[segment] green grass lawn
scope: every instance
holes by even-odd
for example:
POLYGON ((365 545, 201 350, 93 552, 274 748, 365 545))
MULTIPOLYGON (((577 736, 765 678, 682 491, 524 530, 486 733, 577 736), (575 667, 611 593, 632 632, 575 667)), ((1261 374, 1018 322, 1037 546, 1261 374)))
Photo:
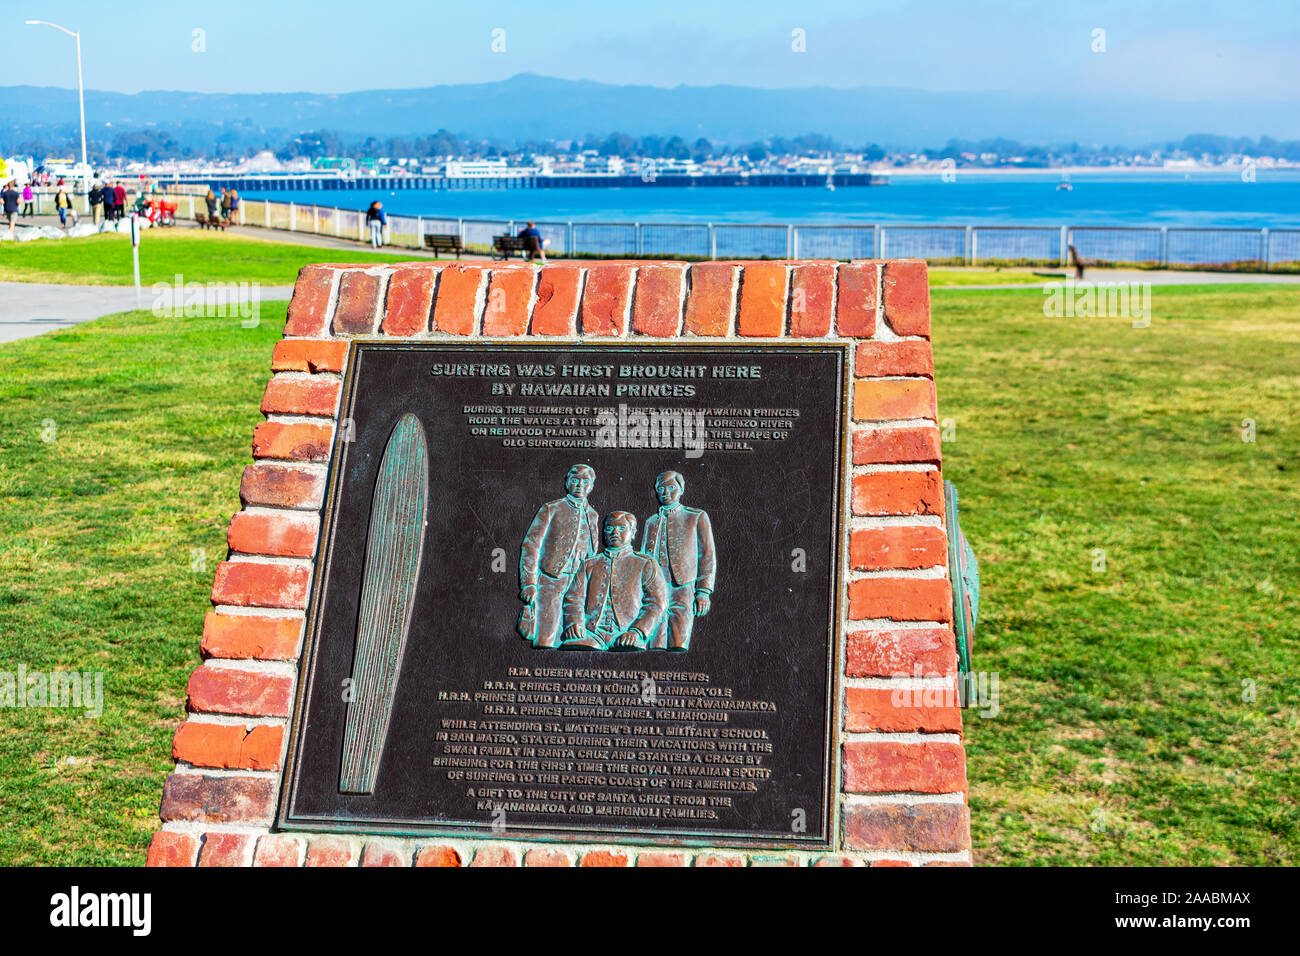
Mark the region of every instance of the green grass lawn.
POLYGON ((933 296, 940 416, 953 420, 956 441, 944 445, 945 474, 961 488, 963 527, 981 559, 982 615, 975 645, 975 668, 999 673, 1001 711, 993 720, 967 713, 968 758, 977 863, 1242 865, 1295 863, 1300 845, 1300 525, 1300 289, 1203 286, 1154 289, 1152 327, 1134 330, 1128 320, 1043 319, 1039 291, 938 292, 933 296), (1245 419, 1255 421, 1256 441, 1242 441, 1245 419))
MULTIPOLYGON (((1298 745, 1300 681, 1300 481, 1300 295, 1285 286, 1157 287, 1150 329, 1132 329, 1126 320, 1045 319, 1039 290, 939 291, 933 298, 941 417, 955 424, 955 440, 945 444, 945 472, 961 489, 963 524, 981 559, 983 594, 974 665, 999 675, 1000 713, 987 721, 968 711, 967 742, 977 863, 1103 864, 1294 864, 1300 844, 1298 745), (1256 442, 1240 440, 1245 418, 1256 421, 1256 442), (1093 571, 1096 548, 1105 549, 1105 571, 1093 571), (1243 681, 1254 681, 1255 700, 1243 701, 1243 681)), ((245 464, 283 308, 272 304, 257 329, 242 329, 237 319, 171 319, 133 312, 0 347, 0 670, 103 670, 106 710, 97 721, 54 710, 0 710, 0 864, 139 863, 154 827, 173 731, 183 717, 185 679, 197 662, 201 623, 245 464)))
MULTIPOLYGON (((172 283, 178 273, 188 282, 248 281, 269 285, 292 285, 300 268, 310 263, 328 261, 355 263, 406 261, 413 257, 408 254, 382 254, 271 241, 189 230, 150 229, 143 233, 140 249, 141 281, 145 287, 160 282, 172 283)), ((131 246, 125 234, 108 233, 89 237, 0 244, 0 275, 6 281, 103 285, 132 285, 134 281, 131 246)))

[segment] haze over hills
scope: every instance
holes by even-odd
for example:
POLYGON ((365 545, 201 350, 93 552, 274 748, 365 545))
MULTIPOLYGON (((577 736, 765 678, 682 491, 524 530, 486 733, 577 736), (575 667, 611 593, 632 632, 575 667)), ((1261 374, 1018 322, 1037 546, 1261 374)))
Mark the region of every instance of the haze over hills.
MULTIPOLYGON (((886 87, 769 89, 735 86, 626 86, 522 74, 498 82, 333 94, 302 93, 228 94, 152 91, 132 94, 87 90, 86 122, 91 139, 106 140, 123 128, 166 127, 218 139, 223 134, 272 142, 305 130, 328 129, 346 134, 377 137, 426 133, 442 128, 460 134, 504 141, 567 139, 619 130, 636 135, 677 135, 730 144, 817 131, 847 144, 877 143, 900 148, 938 147, 952 138, 1004 137, 1037 143, 1076 142, 1135 147, 1180 138, 1192 131, 1241 136, 1300 137, 1300 113, 1291 101, 1184 101, 1137 99, 1102 101, 1069 93, 1046 95, 1010 91, 938 92, 886 87)), ((3 148, 14 149, 23 138, 76 126, 76 90, 16 85, 2 89, 10 121, 0 132, 3 148)))

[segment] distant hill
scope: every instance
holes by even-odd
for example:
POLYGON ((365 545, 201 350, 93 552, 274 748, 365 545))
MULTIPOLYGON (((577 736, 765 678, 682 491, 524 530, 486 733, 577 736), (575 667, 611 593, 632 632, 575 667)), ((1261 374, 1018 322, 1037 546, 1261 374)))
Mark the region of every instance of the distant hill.
MULTIPOLYGON (((878 143, 888 147, 938 147, 951 138, 976 139, 997 136, 1038 143, 1080 142, 1135 147, 1182 137, 1193 130, 1219 134, 1300 138, 1300 113, 1291 101, 1173 101, 1032 94, 1003 91, 943 93, 889 87, 765 89, 725 85, 672 87, 624 86, 522 74, 499 82, 346 93, 214 94, 151 90, 136 94, 86 91, 87 126, 93 137, 104 138, 113 129, 153 126, 225 129, 242 137, 263 134, 269 138, 316 128, 378 137, 422 134, 445 128, 455 133, 504 140, 571 138, 620 130, 636 135, 675 135, 731 143, 817 131, 848 144, 878 143)), ((4 140, 11 141, 25 129, 58 129, 76 121, 76 90, 16 85, 2 89, 8 122, 4 140)))

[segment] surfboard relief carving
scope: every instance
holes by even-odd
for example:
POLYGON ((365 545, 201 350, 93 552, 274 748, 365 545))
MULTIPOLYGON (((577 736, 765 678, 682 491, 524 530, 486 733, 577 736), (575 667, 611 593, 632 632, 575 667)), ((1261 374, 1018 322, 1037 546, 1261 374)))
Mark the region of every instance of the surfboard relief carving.
POLYGON ((351 682, 345 691, 348 701, 339 784, 340 793, 373 793, 410 625, 423 548, 429 485, 428 451, 423 425, 409 412, 398 421, 385 448, 373 494, 367 539, 351 682))
POLYGON ((717 573, 716 551, 709 514, 681 504, 686 479, 673 470, 656 477, 654 488, 660 507, 646 520, 639 550, 634 547, 639 526, 634 513, 613 510, 601 521, 588 500, 597 480, 594 468, 576 463, 565 476, 566 496, 541 505, 524 537, 520 559, 521 599, 525 604, 519 620, 519 633, 536 648, 616 651, 663 650, 683 652, 689 649, 696 620, 708 614, 717 573))

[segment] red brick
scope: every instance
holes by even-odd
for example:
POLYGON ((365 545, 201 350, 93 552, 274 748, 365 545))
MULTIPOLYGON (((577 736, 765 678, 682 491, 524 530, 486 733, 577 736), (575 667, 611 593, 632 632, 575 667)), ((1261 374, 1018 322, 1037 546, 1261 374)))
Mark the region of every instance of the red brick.
POLYGON ((273 350, 272 369, 277 372, 293 371, 304 372, 341 372, 345 367, 348 348, 348 341, 308 339, 283 339, 276 342, 273 350))
POLYGON ((291 300, 288 307, 284 335, 289 336, 318 336, 328 331, 328 307, 335 271, 320 265, 307 265, 299 271, 291 300))
POLYGON ((621 851, 597 850, 588 852, 583 855, 580 863, 580 867, 625 867, 630 865, 629 855, 621 851))
POLYGON ((204 657, 240 659, 291 660, 296 658, 302 627, 302 619, 297 617, 269 617, 249 615, 223 614, 212 611, 205 616, 201 649, 204 657))
POLYGON ((930 298, 926 263, 922 260, 892 260, 885 263, 883 279, 883 302, 885 319, 893 330, 900 336, 930 336, 930 298))
POLYGON ((769 337, 780 337, 784 330, 785 312, 788 275, 786 266, 772 263, 748 264, 743 268, 738 323, 738 334, 742 336, 769 337))
POLYGON ((462 335, 473 335, 477 323, 480 291, 483 287, 486 271, 483 267, 461 265, 443 267, 440 275, 433 316, 433 330, 462 335))
POLYGON ((524 867, 569 867, 573 865, 572 860, 568 854, 562 851, 548 848, 532 848, 527 851, 524 858, 524 867))
POLYGON ((265 834, 259 838, 254 857, 254 867, 297 867, 302 854, 303 839, 283 834, 265 834))
POLYGON ((239 867, 248 865, 253 847, 254 835, 249 833, 205 833, 198 861, 198 867, 239 867))
POLYGON ((743 858, 737 855, 712 853, 707 853, 696 857, 694 863, 695 867, 743 867, 745 863, 743 858))
POLYGON ((293 685, 292 677, 282 674, 274 674, 228 667, 217 667, 205 664, 195 669, 187 683, 188 709, 193 712, 276 717, 288 717, 293 685))
POLYGON ((262 414, 277 414, 334 416, 342 381, 326 379, 315 380, 289 378, 278 376, 268 382, 261 405, 262 414))
POLYGON ((898 850, 914 852, 960 852, 970 848, 968 807, 960 804, 923 803, 911 806, 896 804, 850 805, 845 808, 844 817, 845 841, 849 848, 863 851, 898 850))
POLYGON ((306 867, 349 867, 356 863, 354 844, 350 840, 336 837, 321 837, 310 841, 305 862, 306 867))
POLYGON ((494 847, 483 847, 476 851, 470 866, 475 867, 514 867, 519 866, 519 860, 515 851, 508 847, 498 846, 494 847))
POLYGON ((636 867, 684 867, 688 865, 686 855, 682 853, 662 851, 646 851, 637 854, 636 867))
POLYGON ((228 545, 231 551, 249 554, 273 556, 311 557, 315 550, 319 521, 315 515, 279 513, 271 514, 240 512, 233 516, 228 532, 228 545))
POLYGON ((854 515, 877 516, 943 515, 943 502, 941 484, 938 471, 922 471, 900 470, 874 472, 854 476, 852 490, 852 507, 854 515))
POLYGON ((530 308, 532 303, 534 272, 530 267, 516 268, 499 268, 492 270, 486 300, 483 322, 483 336, 504 336, 525 335, 528 330, 530 308))
POLYGON ((872 260, 841 265, 838 270, 836 328, 838 335, 869 338, 875 335, 878 294, 878 264, 872 260))
POLYGON ((255 428, 253 440, 253 454, 254 458, 311 461, 327 461, 330 454, 333 429, 331 425, 308 423, 293 423, 263 422, 255 428))
POLYGON ((390 275, 385 300, 384 314, 380 327, 384 334, 395 336, 409 336, 428 331, 430 327, 432 304, 440 266, 420 264, 404 264, 393 269, 390 275))
POLYGON ((362 867, 374 868, 383 867, 403 867, 407 865, 407 858, 403 851, 398 847, 389 844, 377 842, 368 842, 364 848, 361 863, 362 867))
POLYGON ((851 582, 849 586, 850 618, 854 620, 873 619, 888 619, 904 621, 932 621, 946 623, 952 621, 952 598, 948 578, 900 578, 872 577, 851 582))
POLYGON ((846 673, 850 677, 933 676, 951 676, 957 672, 957 663, 954 633, 948 628, 922 628, 918 629, 870 629, 853 632, 848 635, 846 673))
POLYGON ((918 376, 933 377, 934 371, 932 346, 928 341, 904 340, 895 342, 880 342, 870 341, 857 343, 855 359, 855 373, 860 377, 899 376, 918 376))
POLYGON ((847 688, 845 696, 846 715, 845 730, 853 732, 916 733, 962 733, 961 709, 958 705, 957 688, 954 684, 946 688, 847 688))
POLYGON ((898 743, 890 741, 852 741, 844 744, 844 790, 851 793, 883 792, 956 793, 966 789, 965 758, 963 744, 946 742, 898 743))
POLYGON ((420 848, 416 854, 414 866, 419 867, 458 867, 462 865, 461 857, 458 851, 451 846, 441 845, 433 845, 420 848))
POLYGON ((310 567, 250 561, 227 561, 218 565, 211 598, 213 604, 273 608, 302 609, 306 607, 310 567))
POLYGON ((208 823, 240 823, 269 825, 273 814, 277 782, 266 777, 236 776, 215 777, 196 774, 173 773, 166 778, 160 812, 163 821, 182 821, 208 823))
POLYGON ((627 330, 627 314, 629 309, 633 270, 631 266, 604 264, 589 268, 581 306, 581 330, 584 335, 623 335, 627 330))
POLYGON ((793 271, 790 316, 790 335, 797 337, 821 337, 829 334, 832 320, 832 301, 834 296, 836 265, 828 262, 813 262, 796 266, 793 271))
POLYGON ((875 867, 911 867, 912 864, 906 861, 894 859, 883 859, 870 862, 870 866, 875 867))
POLYGON ((195 865, 198 848, 198 841, 193 835, 168 831, 159 831, 154 833, 147 852, 146 867, 191 867, 195 865))
POLYGON ((383 279, 382 276, 354 270, 343 272, 339 285, 338 302, 333 321, 333 331, 337 334, 371 334, 375 331, 378 302, 383 279))
POLYGON ((537 298, 533 309, 531 333, 535 335, 572 335, 576 333, 576 320, 582 276, 581 269, 575 266, 550 265, 542 268, 538 281, 536 294, 537 298))
POLYGON ((936 392, 933 380, 918 378, 914 379, 874 379, 857 381, 854 386, 854 406, 853 417, 858 420, 888 420, 925 418, 932 419, 936 418, 936 392))
POLYGON ((259 462, 245 467, 240 486, 240 496, 242 504, 318 510, 322 504, 325 484, 324 474, 300 467, 269 462, 259 462))
POLYGON ((850 543, 850 566, 857 570, 876 570, 929 568, 946 563, 947 549, 946 536, 942 528, 927 526, 888 526, 883 528, 857 529, 852 532, 850 543))
POLYGON ((201 767, 229 769, 273 770, 279 769, 284 730, 282 726, 266 725, 245 726, 205 723, 191 720, 181 725, 174 736, 172 750, 173 759, 201 767))
POLYGON ((689 272, 689 291, 685 311, 685 331, 690 334, 704 336, 723 336, 729 333, 735 302, 736 267, 728 263, 702 263, 691 265, 689 272))
POLYGON ((642 265, 638 272, 632 326, 634 332, 659 337, 672 337, 678 335, 681 318, 684 293, 685 264, 642 265))
POLYGON ((854 514, 866 516, 893 515, 941 515, 943 511, 942 487, 938 471, 884 471, 854 476, 852 488, 852 508, 854 514))
POLYGON ((863 465, 905 463, 931 463, 938 464, 941 460, 941 446, 939 430, 933 426, 908 426, 895 428, 871 427, 855 429, 853 436, 853 463, 863 465))

